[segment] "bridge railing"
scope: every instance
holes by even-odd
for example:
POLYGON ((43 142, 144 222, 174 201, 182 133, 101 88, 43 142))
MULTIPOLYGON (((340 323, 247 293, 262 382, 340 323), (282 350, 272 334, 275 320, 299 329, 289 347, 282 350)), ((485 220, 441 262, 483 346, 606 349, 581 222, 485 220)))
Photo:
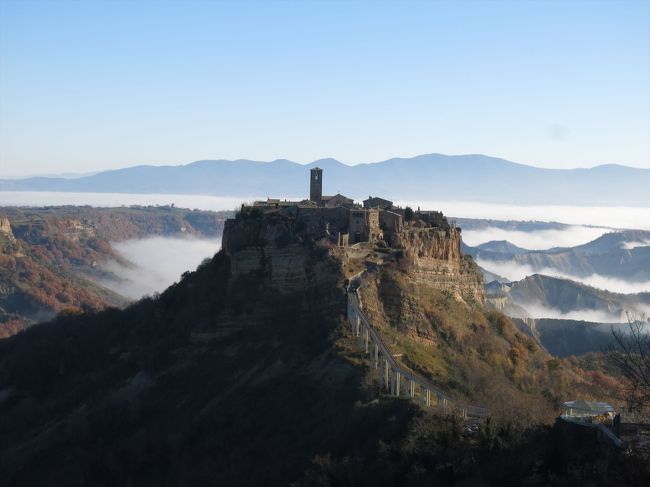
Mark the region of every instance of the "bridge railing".
POLYGON ((387 391, 394 395, 398 396, 402 394, 402 388, 406 389, 406 394, 412 398, 418 397, 423 406, 437 406, 445 412, 456 414, 464 418, 485 416, 486 412, 485 408, 477 406, 466 404, 451 397, 427 379, 411 371, 397 361, 387 345, 361 308, 359 300, 355 291, 349 291, 348 296, 348 319, 351 325, 353 335, 359 337, 364 348, 364 352, 369 354, 369 360, 374 369, 379 371, 381 379, 387 391))

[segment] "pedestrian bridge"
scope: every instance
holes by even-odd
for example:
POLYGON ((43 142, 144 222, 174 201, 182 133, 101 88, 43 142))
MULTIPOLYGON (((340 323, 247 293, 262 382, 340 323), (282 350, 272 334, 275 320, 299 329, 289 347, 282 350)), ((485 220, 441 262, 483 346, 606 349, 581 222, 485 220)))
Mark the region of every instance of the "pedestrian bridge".
POLYGON ((418 401, 425 407, 434 407, 446 414, 453 414, 465 419, 470 418, 479 418, 486 415, 486 410, 481 407, 465 404, 451 397, 425 378, 415 373, 399 363, 361 308, 357 291, 349 290, 348 295, 348 301, 347 314, 353 336, 358 337, 363 351, 368 357, 371 368, 378 372, 386 391, 395 396, 406 396, 418 401))

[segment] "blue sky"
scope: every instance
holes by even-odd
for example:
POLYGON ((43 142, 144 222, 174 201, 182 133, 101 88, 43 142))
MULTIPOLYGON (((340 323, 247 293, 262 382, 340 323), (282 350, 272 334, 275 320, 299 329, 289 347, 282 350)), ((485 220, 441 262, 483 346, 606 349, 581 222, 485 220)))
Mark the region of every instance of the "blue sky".
POLYGON ((201 159, 291 159, 302 163, 329 156, 350 164, 435 152, 450 154, 482 153, 542 167, 587 167, 609 162, 650 168, 650 2, 546 2, 310 2, 154 2, 73 2, 0 0, 0 175, 80 172, 142 164, 179 164, 201 159))

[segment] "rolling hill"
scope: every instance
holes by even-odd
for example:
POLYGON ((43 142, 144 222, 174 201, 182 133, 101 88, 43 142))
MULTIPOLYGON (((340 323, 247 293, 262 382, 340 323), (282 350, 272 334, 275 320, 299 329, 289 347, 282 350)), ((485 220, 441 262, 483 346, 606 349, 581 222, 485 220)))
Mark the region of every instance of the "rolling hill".
POLYGON ((604 316, 604 320, 591 320, 596 321, 621 321, 626 311, 640 316, 645 310, 650 309, 650 293, 624 294, 614 293, 592 287, 575 281, 536 274, 519 281, 508 283, 501 283, 494 281, 486 286, 488 300, 496 308, 509 315, 517 317, 550 318, 573 314, 581 313, 587 316, 604 316))
POLYGON ((491 265, 484 265, 486 261, 497 265, 507 263, 525 266, 532 272, 544 273, 545 269, 552 269, 566 275, 581 277, 586 277, 596 274, 603 276, 624 279, 630 282, 638 282, 650 280, 650 245, 646 242, 650 241, 650 231, 629 230, 617 232, 608 233, 586 244, 569 248, 555 248, 547 250, 526 251, 507 242, 488 242, 475 247, 463 246, 463 252, 471 256, 489 270, 491 265))

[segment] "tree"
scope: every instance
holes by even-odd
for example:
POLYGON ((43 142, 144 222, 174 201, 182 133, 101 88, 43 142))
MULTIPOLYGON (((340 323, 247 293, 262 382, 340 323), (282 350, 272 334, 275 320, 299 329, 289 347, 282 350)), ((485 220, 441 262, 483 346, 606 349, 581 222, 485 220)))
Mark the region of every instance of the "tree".
POLYGON ((612 330, 616 345, 608 351, 607 356, 610 363, 619 369, 623 375, 629 380, 626 396, 630 409, 634 411, 642 411, 650 407, 650 336, 644 314, 639 318, 628 315, 629 331, 612 330))
POLYGON ((404 217, 405 221, 412 221, 414 218, 415 214, 413 209, 408 206, 407 206, 404 211, 404 217))

